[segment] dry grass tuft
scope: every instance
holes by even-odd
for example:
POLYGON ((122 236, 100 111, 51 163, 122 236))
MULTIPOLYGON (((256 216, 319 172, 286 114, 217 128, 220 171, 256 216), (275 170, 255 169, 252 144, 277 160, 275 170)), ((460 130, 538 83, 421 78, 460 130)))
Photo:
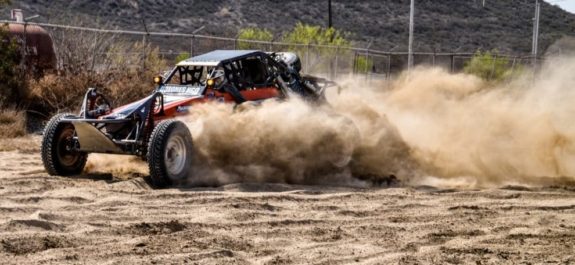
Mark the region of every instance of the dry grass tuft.
POLYGON ((0 152, 11 151, 17 151, 27 153, 35 153, 40 151, 41 141, 41 136, 28 134, 22 137, 14 138, 0 138, 0 152))
POLYGON ((97 73, 68 74, 64 75, 47 75, 38 80, 31 81, 29 85, 30 93, 28 100, 32 109, 39 111, 46 114, 69 111, 76 112, 80 109, 83 97, 89 87, 95 87, 106 96, 115 107, 140 99, 150 94, 154 88, 152 81, 154 74, 150 71, 146 72, 134 71, 135 72, 97 73))
POLYGON ((26 116, 24 111, 20 111, 12 109, 8 109, 0 111, 0 138, 11 138, 20 137, 26 135, 26 116))

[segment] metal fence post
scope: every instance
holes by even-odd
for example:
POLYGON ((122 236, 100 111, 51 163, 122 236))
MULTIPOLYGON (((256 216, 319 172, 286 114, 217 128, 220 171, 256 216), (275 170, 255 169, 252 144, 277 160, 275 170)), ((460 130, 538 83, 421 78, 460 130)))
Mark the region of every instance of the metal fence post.
POLYGON ((333 71, 334 80, 335 79, 337 78, 338 70, 338 60, 339 46, 336 47, 335 59, 335 63, 333 71))
POLYGON ((366 81, 369 81, 369 52, 369 48, 366 49, 365 60, 365 75, 366 75, 365 77, 366 81))
POLYGON ((492 80, 494 77, 496 65, 497 57, 497 55, 494 55, 492 59, 492 66, 490 75, 489 79, 492 80))
POLYGON ((310 44, 308 43, 306 47, 306 71, 304 72, 309 73, 309 62, 310 44))
POLYGON ((391 71, 391 54, 388 55, 388 60, 386 78, 389 79, 390 79, 391 71))
POLYGON ((518 58, 514 57, 513 58, 511 70, 511 75, 513 75, 515 70, 516 63, 516 59, 518 58))
POLYGON ((359 68, 357 62, 358 64, 357 59, 358 61, 358 55, 357 51, 354 51, 353 65, 353 69, 352 70, 353 74, 359 73, 359 69, 357 68, 359 68))
POLYGON ((190 41, 190 57, 193 57, 194 55, 194 41, 195 37, 193 34, 190 41))

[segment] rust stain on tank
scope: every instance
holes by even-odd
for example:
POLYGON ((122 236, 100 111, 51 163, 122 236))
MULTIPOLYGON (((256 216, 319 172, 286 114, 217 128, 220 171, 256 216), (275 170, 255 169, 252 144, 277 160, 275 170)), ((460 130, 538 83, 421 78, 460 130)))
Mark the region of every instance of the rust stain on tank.
POLYGON ((9 31, 13 37, 15 37, 21 46, 24 42, 24 36, 25 38, 27 55, 26 53, 26 65, 29 67, 42 72, 46 70, 56 69, 57 63, 56 56, 52 39, 48 32, 39 26, 33 25, 28 25, 8 23, 9 31))

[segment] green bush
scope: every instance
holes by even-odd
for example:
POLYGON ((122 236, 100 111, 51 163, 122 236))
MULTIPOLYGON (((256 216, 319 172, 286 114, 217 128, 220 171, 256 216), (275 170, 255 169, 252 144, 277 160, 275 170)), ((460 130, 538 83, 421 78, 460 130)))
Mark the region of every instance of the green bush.
POLYGON ((24 93, 24 84, 19 65, 21 57, 20 54, 20 47, 14 38, 13 39, 8 31, 7 25, 0 25, 0 109, 19 102, 24 93))
POLYGON ((184 52, 179 54, 178 55, 175 60, 177 64, 178 62, 179 64, 179 62, 187 59, 191 57, 189 52, 184 52))
POLYGON ((364 55, 358 55, 360 56, 356 56, 354 64, 354 72, 357 73, 362 73, 371 72, 372 69, 374 64, 372 59, 368 58, 364 55))
POLYGON ((241 40, 251 40, 271 42, 273 39, 273 34, 266 29, 252 28, 245 28, 241 29, 238 35, 238 49, 261 49, 264 45, 256 43, 247 42, 241 40))
POLYGON ((350 52, 347 48, 351 47, 351 42, 346 39, 344 32, 331 28, 324 28, 317 26, 313 26, 301 23, 297 23, 295 27, 283 37, 283 42, 292 43, 301 45, 290 45, 288 49, 298 54, 309 68, 310 69, 303 69, 307 72, 319 71, 318 72, 334 71, 333 60, 337 52, 341 55, 342 53, 350 52), (344 49, 336 49, 329 47, 311 47, 307 45, 322 45, 339 47, 344 49), (329 58, 329 61, 324 60, 329 58))
POLYGON ((288 32, 283 38, 284 42, 300 44, 304 44, 305 45, 310 44, 321 45, 342 46, 346 47, 350 46, 350 42, 343 36, 346 35, 342 32, 333 28, 322 28, 318 26, 313 26, 305 24, 298 22, 292 31, 288 32))
POLYGON ((506 78, 510 76, 513 71, 512 66, 507 58, 497 56, 488 51, 486 52, 477 51, 470 61, 467 62, 464 68, 464 73, 472 74, 482 78, 486 80, 501 80, 506 78))

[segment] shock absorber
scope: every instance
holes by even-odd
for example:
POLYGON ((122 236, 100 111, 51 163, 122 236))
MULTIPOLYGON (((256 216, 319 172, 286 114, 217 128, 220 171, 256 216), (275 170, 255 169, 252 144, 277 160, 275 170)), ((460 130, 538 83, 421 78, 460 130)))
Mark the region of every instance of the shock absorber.
POLYGON ((150 101, 149 111, 148 112, 143 130, 142 137, 143 137, 141 155, 142 153, 142 159, 145 159, 147 154, 147 149, 150 137, 155 125, 154 122, 154 118, 156 103, 156 99, 159 97, 157 96, 156 95, 155 99, 150 101))

